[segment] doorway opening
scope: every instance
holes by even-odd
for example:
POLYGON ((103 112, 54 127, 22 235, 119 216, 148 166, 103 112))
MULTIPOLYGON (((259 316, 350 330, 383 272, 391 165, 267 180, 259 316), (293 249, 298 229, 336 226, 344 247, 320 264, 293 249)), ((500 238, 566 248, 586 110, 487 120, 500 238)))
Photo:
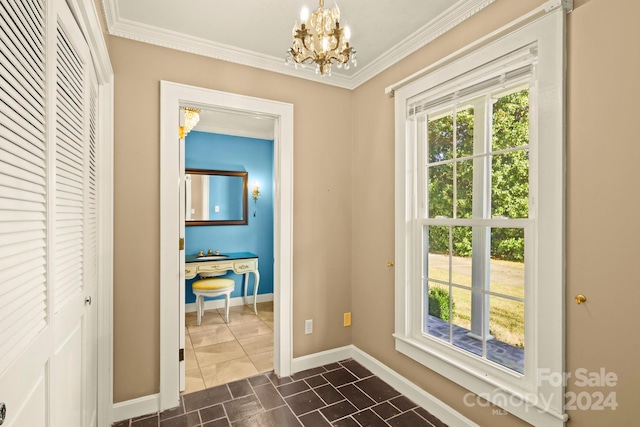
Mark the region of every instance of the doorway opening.
POLYGON ((179 108, 186 105, 206 110, 222 111, 270 118, 273 122, 273 226, 273 316, 274 340, 273 366, 276 376, 288 376, 291 371, 292 348, 291 333, 292 304, 293 180, 293 108, 291 104, 228 93, 163 81, 161 85, 161 224, 160 255, 161 259, 160 308, 160 388, 159 401, 160 411, 174 407, 179 400, 180 376, 179 357, 184 348, 180 344, 184 320, 179 314, 184 305, 185 253, 180 248, 180 239, 184 238, 180 217, 179 189, 181 185, 180 176, 184 168, 184 159, 181 155, 184 141, 180 139, 178 130, 180 121, 179 108))
POLYGON ((186 265, 184 329, 184 379, 181 383, 181 392, 189 393, 273 371, 274 318, 273 314, 274 220, 273 216, 274 162, 274 141, 275 119, 261 115, 202 109, 199 113, 199 121, 184 139, 185 178, 181 191, 185 190, 183 207, 186 265), (197 281, 210 276, 233 281, 234 289, 230 295, 228 323, 226 319, 224 295, 212 300, 204 300, 203 314, 198 320, 196 296, 191 288, 197 281), (199 261, 208 259, 207 253, 217 253, 219 260, 199 261), (221 271, 210 272, 214 268, 221 271))

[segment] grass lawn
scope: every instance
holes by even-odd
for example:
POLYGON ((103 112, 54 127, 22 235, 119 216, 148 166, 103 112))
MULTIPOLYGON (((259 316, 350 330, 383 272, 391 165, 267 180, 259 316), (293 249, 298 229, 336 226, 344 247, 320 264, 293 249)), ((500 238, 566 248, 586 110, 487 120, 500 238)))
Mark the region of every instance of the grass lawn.
MULTIPOLYGON (((520 348, 524 347, 524 303, 491 295, 490 300, 490 333, 498 340, 520 348)), ((453 323, 466 329, 471 329, 471 276, 453 272, 452 277, 452 283, 466 287, 464 288, 454 287, 452 296, 455 308, 453 323)), ((524 287, 505 284, 491 281, 490 286, 491 292, 518 298, 524 299, 524 287)), ((447 282, 449 281, 449 271, 430 267, 430 278, 447 282)), ((493 265, 501 264, 505 267, 521 271, 524 269, 524 263, 491 260, 493 265)), ((447 287, 438 283, 430 282, 429 287, 443 287, 448 291, 447 287)))

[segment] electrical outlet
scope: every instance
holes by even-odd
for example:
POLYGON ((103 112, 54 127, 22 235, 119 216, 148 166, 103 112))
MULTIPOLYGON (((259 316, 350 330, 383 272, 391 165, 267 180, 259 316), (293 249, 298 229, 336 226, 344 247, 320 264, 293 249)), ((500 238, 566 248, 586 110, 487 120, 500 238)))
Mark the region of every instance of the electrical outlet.
POLYGON ((305 334, 311 334, 313 331, 313 320, 311 319, 307 319, 309 320, 305 320, 305 334))
POLYGON ((343 322, 344 327, 351 326, 351 312, 346 312, 348 313, 344 313, 343 322))

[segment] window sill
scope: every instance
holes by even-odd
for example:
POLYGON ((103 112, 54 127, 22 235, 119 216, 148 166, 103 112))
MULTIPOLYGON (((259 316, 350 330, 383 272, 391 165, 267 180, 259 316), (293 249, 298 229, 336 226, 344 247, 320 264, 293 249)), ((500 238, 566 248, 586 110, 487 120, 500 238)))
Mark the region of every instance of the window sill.
POLYGON ((553 427, 562 427, 568 419, 568 415, 558 412, 544 403, 551 401, 535 391, 530 391, 504 384, 500 379, 491 376, 487 373, 487 369, 476 369, 469 364, 464 363, 459 360, 432 346, 426 345, 419 340, 394 334, 396 345, 396 350, 446 378, 467 389, 472 392, 464 395, 463 400, 466 407, 485 406, 484 399, 514 415, 534 425, 541 425, 553 427), (483 399, 478 399, 479 395, 483 399))

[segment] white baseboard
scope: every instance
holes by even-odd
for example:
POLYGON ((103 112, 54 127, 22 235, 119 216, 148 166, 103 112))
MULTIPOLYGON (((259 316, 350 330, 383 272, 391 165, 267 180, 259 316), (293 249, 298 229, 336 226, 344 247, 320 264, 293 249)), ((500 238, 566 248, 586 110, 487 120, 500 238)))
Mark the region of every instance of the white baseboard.
POLYGON ((422 407, 446 424, 454 426, 475 427, 481 427, 435 397, 371 356, 352 345, 342 347, 292 359, 292 373, 298 372, 351 358, 355 360, 381 379, 418 405, 422 407))
POLYGON ((292 374, 306 370, 333 363, 347 359, 352 358, 353 350, 353 346, 349 345, 349 346, 342 347, 308 355, 295 358, 292 360, 291 367, 292 374))
MULTIPOLYGON (((254 300, 252 295, 246 297, 246 301, 244 297, 235 297, 230 299, 230 307, 236 306, 247 305, 252 305, 254 300)), ((221 299, 205 300, 205 310, 213 309, 224 308, 224 298, 221 299)), ((257 302, 259 303, 273 301, 274 293, 269 293, 265 294, 257 294, 257 302)), ((195 302, 193 303, 185 303, 185 312, 196 312, 196 306, 195 302)))
POLYGON ((160 394, 154 394, 122 402, 116 403, 113 406, 112 415, 113 419, 112 422, 117 422, 123 420, 137 417, 142 415, 151 414, 158 412, 160 406, 159 402, 160 394))

